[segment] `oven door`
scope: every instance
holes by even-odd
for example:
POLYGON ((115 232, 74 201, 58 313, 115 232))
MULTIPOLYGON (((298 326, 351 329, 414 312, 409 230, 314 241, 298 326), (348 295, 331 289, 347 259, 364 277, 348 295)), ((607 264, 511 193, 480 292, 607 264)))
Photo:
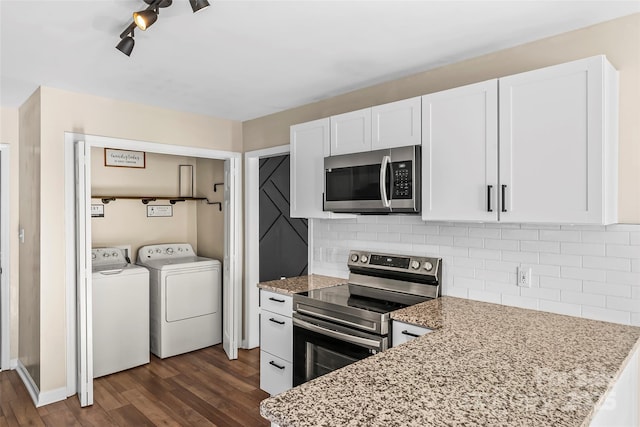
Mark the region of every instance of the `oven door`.
POLYGON ((293 313, 293 385, 296 386, 315 378, 387 349, 389 339, 385 336, 379 336, 356 330, 296 313, 293 313))

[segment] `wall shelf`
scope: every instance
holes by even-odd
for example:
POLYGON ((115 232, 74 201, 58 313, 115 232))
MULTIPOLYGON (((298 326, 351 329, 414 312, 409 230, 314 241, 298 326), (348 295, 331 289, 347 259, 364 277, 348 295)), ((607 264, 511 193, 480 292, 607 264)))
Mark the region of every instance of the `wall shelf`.
POLYGON ((100 199, 103 204, 107 204, 118 199, 131 200, 139 200, 145 205, 151 202, 161 200, 168 200, 170 204, 174 205, 179 202, 192 201, 205 201, 209 205, 218 205, 220 211, 222 211, 222 203, 209 201, 206 197, 182 197, 160 196, 113 196, 95 195, 91 195, 92 199, 100 199))

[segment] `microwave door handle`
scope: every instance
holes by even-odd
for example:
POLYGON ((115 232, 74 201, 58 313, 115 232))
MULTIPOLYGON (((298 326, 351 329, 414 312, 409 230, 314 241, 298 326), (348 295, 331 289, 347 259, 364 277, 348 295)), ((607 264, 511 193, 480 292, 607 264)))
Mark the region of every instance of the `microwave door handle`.
POLYGON ((386 185, 386 176, 387 166, 391 163, 391 158, 389 155, 385 155, 382 160, 380 171, 380 176, 379 180, 380 190, 382 201, 383 207, 388 208, 390 207, 391 203, 387 196, 386 185))

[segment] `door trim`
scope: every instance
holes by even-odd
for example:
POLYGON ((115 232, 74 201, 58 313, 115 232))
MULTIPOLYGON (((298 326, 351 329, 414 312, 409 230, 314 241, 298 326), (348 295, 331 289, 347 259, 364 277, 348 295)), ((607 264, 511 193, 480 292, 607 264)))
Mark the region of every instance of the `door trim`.
POLYGON ((242 342, 242 348, 251 349, 259 346, 259 290, 256 286, 259 282, 259 165, 260 159, 290 154, 290 144, 270 148, 252 151, 245 153, 245 223, 245 288, 244 315, 244 338, 242 342))
MULTIPOLYGON (((65 132, 65 228, 67 236, 75 236, 75 213, 74 203, 75 185, 74 170, 75 166, 74 153, 75 141, 84 140, 88 149, 92 147, 104 147, 142 151, 163 154, 233 161, 238 162, 242 155, 238 152, 234 152, 150 142, 107 137, 69 132, 65 132)), ((76 377, 77 352, 76 331, 77 312, 76 295, 76 259, 75 254, 76 246, 75 239, 69 238, 65 242, 66 268, 67 356, 67 396, 75 395, 77 390, 76 377)), ((232 193, 240 197, 232 197, 230 203, 234 205, 235 223, 239 226, 241 222, 241 185, 240 168, 234 169, 236 187, 232 193)), ((230 242, 231 254, 242 249, 242 230, 237 227, 230 242)), ((240 272, 242 260, 238 257, 231 257, 231 272, 240 272)), ((234 277, 234 283, 240 295, 242 284, 238 277, 234 277)), ((232 313, 237 318, 241 317, 241 313, 232 313)))
POLYGON ((11 340, 10 315, 11 306, 10 299, 11 274, 10 267, 11 263, 10 248, 10 243, 11 239, 9 223, 10 219, 10 211, 9 207, 10 201, 10 144, 0 144, 0 257, 0 266, 2 266, 2 273, 0 276, 0 332, 1 336, 0 345, 0 370, 8 370, 12 368, 11 363, 11 356, 10 344, 11 340))

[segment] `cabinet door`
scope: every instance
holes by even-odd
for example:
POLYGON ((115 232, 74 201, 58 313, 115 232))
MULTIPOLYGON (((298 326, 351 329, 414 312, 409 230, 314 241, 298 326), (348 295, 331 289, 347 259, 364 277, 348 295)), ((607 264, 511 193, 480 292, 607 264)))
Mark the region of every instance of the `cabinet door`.
POLYGON ((314 121, 291 126, 290 131, 290 151, 291 155, 290 162, 290 217, 295 218, 329 218, 331 213, 323 211, 324 171, 324 157, 329 155, 329 118, 314 121))
POLYGON ((497 79, 489 81, 422 96, 422 219, 427 220, 497 221, 498 151, 497 130, 497 79))
POLYGON ((399 345, 412 340, 418 337, 426 334, 432 332, 430 329, 394 320, 392 323, 392 347, 395 347, 399 345))
POLYGON ((421 144, 421 97, 417 97, 373 107, 372 110, 372 150, 376 150, 381 149, 421 144))
POLYGON ((602 223, 608 221, 603 214, 603 198, 606 185, 603 167, 614 154, 604 145, 605 129, 605 111, 609 110, 605 89, 609 82, 605 74, 615 73, 603 56, 599 56, 524 73, 500 79, 500 169, 501 191, 505 197, 501 202, 500 221, 523 222, 602 223))
POLYGON ((331 127, 331 147, 330 151, 331 155, 335 155, 367 151, 371 151, 371 109, 369 108, 330 117, 331 127))

